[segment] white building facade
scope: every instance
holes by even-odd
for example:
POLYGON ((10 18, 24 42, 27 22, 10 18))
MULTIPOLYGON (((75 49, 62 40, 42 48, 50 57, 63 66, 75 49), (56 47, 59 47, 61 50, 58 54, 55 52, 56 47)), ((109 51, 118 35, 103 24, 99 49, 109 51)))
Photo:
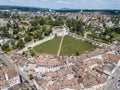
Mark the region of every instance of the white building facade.
POLYGON ((52 34, 55 35, 60 36, 67 35, 69 32, 69 28, 66 26, 56 26, 52 28, 52 34))

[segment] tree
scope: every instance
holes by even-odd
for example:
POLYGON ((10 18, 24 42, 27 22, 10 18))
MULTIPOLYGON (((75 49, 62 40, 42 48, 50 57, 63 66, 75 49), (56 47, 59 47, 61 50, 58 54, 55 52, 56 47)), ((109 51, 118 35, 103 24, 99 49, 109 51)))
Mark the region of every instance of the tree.
POLYGON ((79 54, 79 52, 75 52, 75 55, 78 56, 79 54))
POLYGON ((2 45, 1 48, 3 51, 10 51, 11 50, 8 44, 6 43, 2 45))
POLYGON ((49 36, 51 32, 51 30, 46 30, 44 33, 45 36, 49 36))
POLYGON ((32 39, 30 36, 26 35, 24 40, 26 41, 24 42, 28 42, 27 43, 31 41, 32 39))
POLYGON ((36 31, 34 35, 33 36, 34 39, 38 39, 41 40, 42 38, 42 34, 44 34, 40 31, 36 31))
POLYGON ((115 33, 116 33, 120 34, 120 27, 115 27, 117 28, 114 28, 115 33))
POLYGON ((9 33, 7 27, 5 27, 1 28, 0 31, 2 29, 2 35, 0 36, 5 37, 11 38, 10 37, 11 35, 9 33))
POLYGON ((34 79, 33 78, 33 74, 30 74, 28 75, 30 80, 34 79))
POLYGON ((42 18, 41 17, 40 24, 40 25, 44 25, 45 23, 44 19, 42 18))
POLYGON ((55 34, 55 38, 57 38, 57 34, 55 34))
POLYGON ((85 23, 82 22, 82 20, 67 20, 66 25, 67 23, 67 25, 70 29, 71 32, 75 32, 81 34, 82 33, 83 35, 84 28, 83 30, 83 26, 85 26, 85 23))
POLYGON ((7 23, 6 27, 7 27, 8 30, 11 26, 10 23, 7 23))
POLYGON ((18 35, 16 35, 15 39, 18 40, 20 39, 20 36, 18 35))
POLYGON ((12 49, 17 49, 17 45, 16 47, 15 43, 10 44, 12 45, 12 49))
POLYGON ((13 34, 18 34, 19 30, 18 29, 14 29, 13 32, 13 34))
POLYGON ((19 49, 21 49, 25 47, 24 43, 22 39, 20 39, 17 44, 16 47, 19 49))
POLYGON ((61 20, 56 20, 53 22, 53 26, 61 26, 65 23, 61 20))

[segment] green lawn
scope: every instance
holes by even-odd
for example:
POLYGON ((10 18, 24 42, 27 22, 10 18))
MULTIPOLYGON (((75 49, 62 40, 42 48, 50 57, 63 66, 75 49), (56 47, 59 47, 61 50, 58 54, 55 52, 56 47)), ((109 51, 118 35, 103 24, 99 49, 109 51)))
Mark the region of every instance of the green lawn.
MULTIPOLYGON (((65 36, 64 38, 62 47, 60 55, 74 55, 76 51, 77 52, 82 53, 82 52, 92 50, 96 47, 87 42, 83 42, 80 40, 75 39, 69 36, 65 36)), ((61 39, 61 37, 56 37, 58 38, 55 38, 44 43, 37 46, 33 48, 34 52, 38 53, 39 54, 48 54, 57 55, 57 53, 61 39)))
POLYGON ((120 38, 120 34, 115 33, 111 34, 114 36, 113 40, 117 40, 116 39, 118 40, 120 38))
POLYGON ((62 47, 60 55, 72 55, 73 53, 73 55, 77 52, 81 53, 85 51, 89 51, 94 49, 96 47, 91 44, 87 42, 84 42, 80 40, 73 38, 69 36, 65 36, 62 47))
POLYGON ((36 46, 36 47, 33 48, 34 52, 40 54, 51 54, 56 55, 58 50, 61 39, 61 37, 56 37, 58 38, 55 38, 46 42, 36 46))

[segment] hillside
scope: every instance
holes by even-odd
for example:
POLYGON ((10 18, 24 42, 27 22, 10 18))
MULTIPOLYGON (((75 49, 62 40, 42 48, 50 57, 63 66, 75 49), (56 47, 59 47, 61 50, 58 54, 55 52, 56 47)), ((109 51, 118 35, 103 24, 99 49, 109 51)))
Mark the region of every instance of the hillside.
POLYGON ((49 9, 48 8, 44 8, 32 7, 18 6, 5 6, 7 5, 3 6, 5 5, 0 5, 0 10, 7 10, 14 11, 14 10, 18 11, 22 11, 31 12, 44 11, 49 11, 49 9))

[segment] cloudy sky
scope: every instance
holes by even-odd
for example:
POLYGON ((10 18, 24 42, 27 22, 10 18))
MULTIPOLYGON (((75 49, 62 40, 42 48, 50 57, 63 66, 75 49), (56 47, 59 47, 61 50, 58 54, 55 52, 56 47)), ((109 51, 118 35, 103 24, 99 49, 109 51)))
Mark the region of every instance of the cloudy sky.
POLYGON ((64 8, 71 8, 76 9, 74 8, 81 9, 120 9, 120 0, 0 0, 0 5, 10 5, 25 6, 31 6, 36 7, 51 8, 55 9, 64 8))

